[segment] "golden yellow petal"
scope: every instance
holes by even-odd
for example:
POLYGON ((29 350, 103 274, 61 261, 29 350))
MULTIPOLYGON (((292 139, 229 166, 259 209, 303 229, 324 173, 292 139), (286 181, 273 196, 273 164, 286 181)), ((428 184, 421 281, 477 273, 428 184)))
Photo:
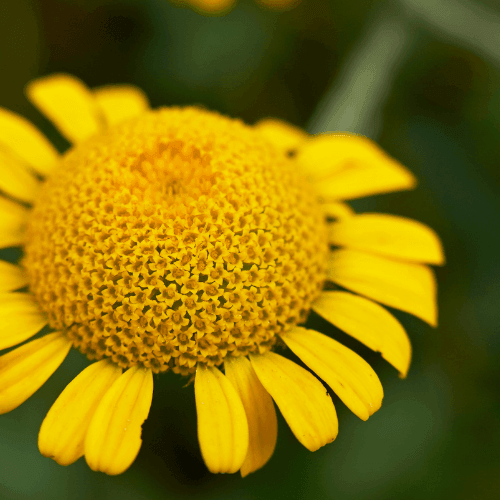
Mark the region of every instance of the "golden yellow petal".
POLYGON ((110 475, 122 474, 129 467, 135 459, 142 443, 141 435, 143 423, 148 416, 152 400, 153 390, 153 379, 151 370, 136 366, 129 369, 116 380, 98 404, 87 431, 84 446, 85 456, 87 463, 92 470, 104 472, 110 475))
POLYGON ((195 394, 198 423, 198 437, 203 458, 208 469, 214 473, 235 473, 241 468, 247 454, 249 438, 249 433, 247 420, 242 402, 236 390, 228 379, 216 367, 198 367, 196 371, 195 384, 195 394))
POLYGON ((21 245, 24 241, 24 232, 30 211, 18 204, 0 195, 0 248, 6 248, 10 246, 16 246, 21 245))
POLYGON ((436 281, 432 270, 426 266, 418 264, 400 262, 354 250, 344 249, 334 250, 331 255, 328 279, 348 289, 384 304, 415 315, 433 326, 437 325, 436 281))
POLYGON ((357 215, 331 224, 329 228, 329 240, 332 244, 403 260, 440 265, 444 264, 444 255, 441 243, 435 232, 425 225, 414 220, 392 215, 371 213, 357 215))
POLYGON ((0 293, 16 290, 22 288, 28 284, 28 280, 27 276, 25 272, 20 266, 9 263, 4 261, 0 261, 0 293))
MULTIPOLYGON (((13 219, 15 221, 22 221, 22 223, 25 223, 30 212, 31 211, 18 203, 8 199, 3 196, 0 196, 0 215, 2 219, 13 219)), ((0 223, 4 223, 4 220, 0 223)))
POLYGON ((26 90, 28 98, 47 116, 67 139, 74 143, 79 143, 96 134, 104 128, 104 119, 92 93, 85 84, 75 77, 63 74, 57 74, 35 80, 28 85, 26 90))
POLYGON ((326 200, 346 200, 376 194, 413 188, 416 184, 416 179, 405 167, 382 151, 375 143, 365 137, 347 133, 332 133, 318 136, 305 144, 300 148, 297 159, 313 180, 317 181, 315 185, 319 195, 326 200))
POLYGON ((107 360, 103 360, 92 364, 85 369, 74 379, 67 386, 52 406, 45 418, 40 429, 38 440, 39 449, 42 455, 54 459, 59 465, 69 465, 84 455, 84 443, 86 434, 92 418, 97 407, 106 392, 122 373, 121 369, 107 360))
POLYGON ((411 345, 403 326, 384 308, 368 299, 343 291, 326 291, 313 303, 313 310, 337 327, 358 340, 376 352, 381 352, 382 356, 399 371, 401 377, 406 377, 411 358, 411 345))
POLYGON ((5 229, 5 227, 1 227, 0 223, 0 248, 16 247, 24 245, 25 237, 23 233, 16 229, 12 230, 5 229))
POLYGON ((65 358, 72 344, 68 338, 60 333, 53 333, 32 341, 0 357, 0 414, 6 413, 16 408, 25 401, 42 386, 60 365, 65 358))
POLYGON ((145 93, 140 89, 131 85, 116 85, 103 87, 93 90, 94 95, 108 125, 113 125, 121 122, 125 120, 139 115, 149 108, 149 102, 145 93))
POLYGON ((285 334, 280 335, 287 345, 306 365, 328 384, 344 403, 362 420, 366 420, 382 405, 383 391, 382 386, 378 377, 368 363, 355 353, 333 339, 313 330, 307 330, 301 327, 296 327, 285 334))
POLYGON ((241 356, 239 357, 227 357, 224 363, 226 376, 236 389, 244 406, 249 428, 249 439, 248 452, 240 470, 242 477, 259 469, 267 463, 274 451, 277 438, 277 417, 272 399, 257 377, 248 358, 241 356))
POLYGON ((315 451, 335 439, 338 433, 338 421, 333 403, 324 386, 308 371, 289 360, 272 352, 261 355, 251 355, 250 360, 259 380, 275 401, 295 436, 303 445, 311 451, 315 451))
POLYGON ((13 197, 25 202, 32 202, 36 197, 40 188, 40 182, 26 169, 24 165, 0 148, 0 190, 13 197))
POLYGON ((31 167, 37 172, 43 175, 47 175, 56 167, 59 160, 59 155, 56 150, 37 128, 32 125, 29 121, 18 115, 0 107, 0 145, 6 154, 13 153, 14 159, 17 158, 31 167))
POLYGON ((324 212, 327 217, 332 218, 339 220, 342 220, 346 218, 349 218, 355 215, 354 211, 348 204, 341 202, 328 202, 321 205, 324 212))
POLYGON ((48 319, 39 306, 32 295, 27 293, 0 293, 0 350, 23 342, 37 333, 48 323, 48 319))
POLYGON ((310 137, 305 131, 284 121, 275 119, 263 119, 256 123, 254 127, 270 142, 280 149, 285 153, 292 151, 294 151, 310 137))

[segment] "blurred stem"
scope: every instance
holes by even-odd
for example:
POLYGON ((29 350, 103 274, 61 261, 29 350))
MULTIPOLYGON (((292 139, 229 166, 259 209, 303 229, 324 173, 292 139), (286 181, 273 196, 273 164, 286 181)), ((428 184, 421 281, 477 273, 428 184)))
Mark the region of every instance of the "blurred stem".
POLYGON ((402 5, 408 9, 409 13, 420 18, 426 24, 436 28, 440 35, 444 35, 462 46, 489 58, 496 64, 500 64, 500 17, 496 12, 469 0, 399 0, 402 5))
POLYGON ((500 64, 500 16, 486 7, 475 4, 470 0, 399 0, 393 5, 402 7, 406 13, 391 17, 386 11, 371 23, 371 27, 352 51, 333 86, 319 104, 309 123, 308 131, 313 134, 334 130, 358 133, 374 138, 379 135, 382 123, 382 111, 397 74, 397 70, 403 63, 411 41, 411 27, 415 26, 415 17, 425 25, 433 27, 434 31, 449 38, 465 47, 489 58, 496 64, 500 64))
POLYGON ((410 41, 409 26, 401 16, 389 16, 384 10, 384 14, 375 19, 368 30, 349 55, 345 66, 341 69, 334 85, 319 104, 309 123, 308 131, 313 134, 334 130, 358 133, 376 138, 379 134, 382 123, 382 111, 384 104, 390 93, 398 68, 402 63, 410 41))

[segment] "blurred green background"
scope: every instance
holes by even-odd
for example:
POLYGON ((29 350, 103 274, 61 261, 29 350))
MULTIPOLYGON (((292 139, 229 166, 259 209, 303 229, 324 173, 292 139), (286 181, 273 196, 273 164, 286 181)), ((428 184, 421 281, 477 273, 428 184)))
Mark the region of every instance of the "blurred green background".
POLYGON ((385 387, 383 408, 363 424, 336 399, 341 431, 336 442, 312 454, 299 445, 281 417, 276 453, 264 469, 246 478, 210 475, 203 464, 197 442, 193 387, 183 388, 184 380, 168 375, 156 378, 153 406, 143 429, 143 447, 134 465, 123 476, 111 477, 89 471, 83 459, 65 469, 38 454, 37 433, 45 414, 62 389, 88 362, 74 351, 47 384, 18 409, 0 417, 0 500, 88 499, 334 499, 498 499, 500 490, 500 196, 500 7, 497 0, 383 0, 304 0, 289 12, 266 11, 251 0, 243 0, 225 17, 205 17, 162 0, 2 0, 0 7, 0 105, 29 117, 63 149, 66 144, 24 98, 23 87, 31 78, 62 71, 77 75, 91 86, 127 82, 142 86, 155 106, 197 103, 251 123, 266 116, 280 117, 314 132, 340 129, 366 133, 415 173, 421 184, 415 192, 392 194, 354 202, 358 210, 390 212, 415 218, 434 227, 443 238, 449 263, 437 271, 439 285, 440 325, 437 331, 406 315, 397 314, 409 331, 415 353, 408 378, 403 382, 386 362, 315 316, 310 323, 352 347, 373 365, 385 387))

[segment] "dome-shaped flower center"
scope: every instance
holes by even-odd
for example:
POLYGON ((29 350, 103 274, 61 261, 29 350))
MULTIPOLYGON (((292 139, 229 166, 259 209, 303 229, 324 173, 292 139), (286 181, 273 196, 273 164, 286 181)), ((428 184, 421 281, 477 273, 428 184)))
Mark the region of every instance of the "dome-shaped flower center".
POLYGON ((24 263, 29 275, 31 290, 49 317, 51 327, 65 331, 79 349, 92 359, 108 357, 124 368, 140 363, 158 372, 172 368, 176 373, 193 373, 197 362, 218 366, 226 356, 266 351, 272 347, 277 334, 305 320, 313 300, 318 296, 324 281, 328 248, 323 214, 310 187, 298 173, 295 164, 261 137, 258 132, 240 122, 194 108, 160 110, 114 128, 67 153, 59 169, 47 182, 30 218, 24 263))

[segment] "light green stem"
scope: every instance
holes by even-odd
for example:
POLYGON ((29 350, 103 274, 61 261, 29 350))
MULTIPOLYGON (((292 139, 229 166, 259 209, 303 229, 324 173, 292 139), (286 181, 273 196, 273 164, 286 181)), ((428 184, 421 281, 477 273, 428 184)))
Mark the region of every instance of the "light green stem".
POLYGON ((352 51, 345 67, 341 69, 336 82, 319 104, 308 126, 308 131, 314 134, 329 131, 347 131, 361 134, 376 138, 379 133, 382 122, 382 110, 385 102, 390 93, 392 85, 397 74, 397 69, 403 61, 411 39, 407 23, 399 16, 391 16, 385 15, 374 20, 369 30, 352 51))

